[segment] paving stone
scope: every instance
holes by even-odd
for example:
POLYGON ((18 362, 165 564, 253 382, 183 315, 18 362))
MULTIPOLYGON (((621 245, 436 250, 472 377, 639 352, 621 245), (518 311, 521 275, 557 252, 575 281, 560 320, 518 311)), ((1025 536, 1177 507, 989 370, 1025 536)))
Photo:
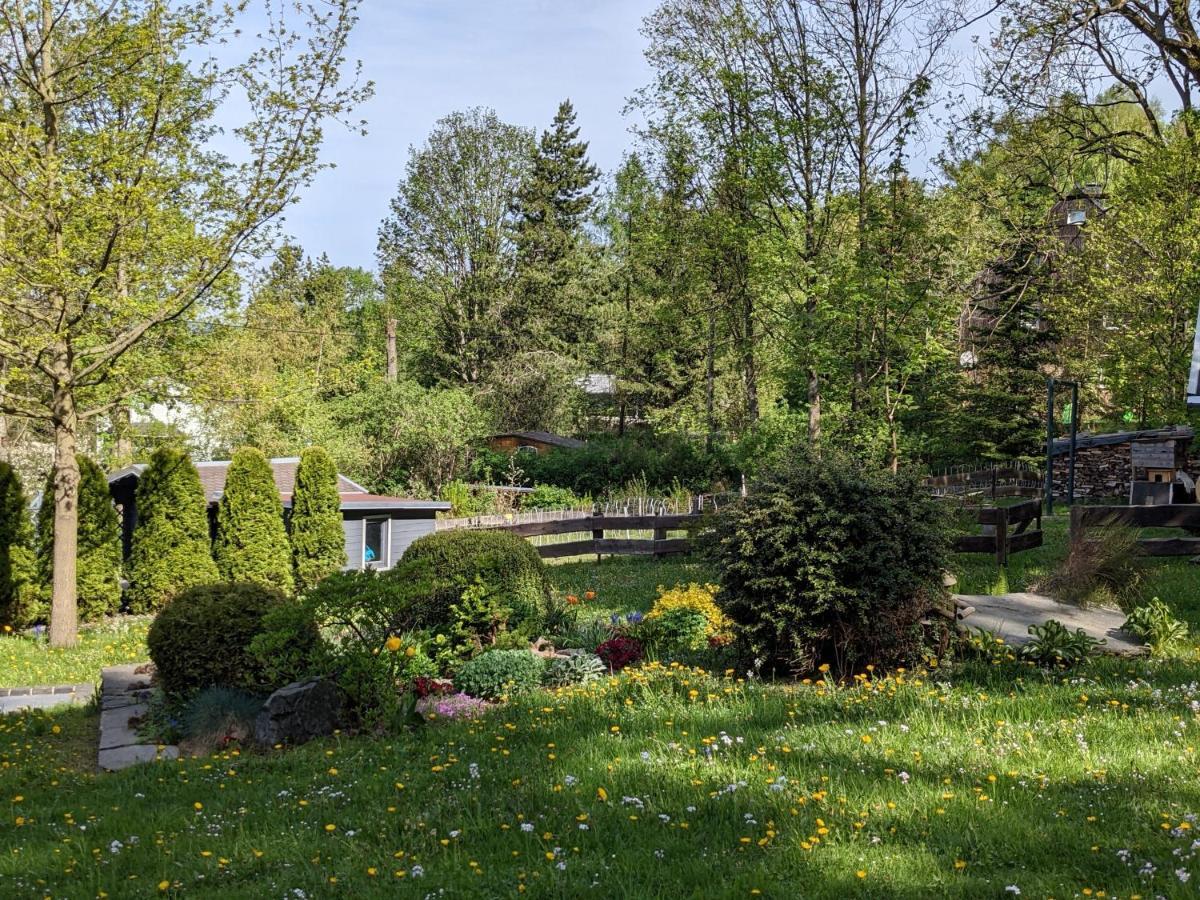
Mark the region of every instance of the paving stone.
POLYGON ((127 693, 132 690, 149 688, 151 684, 150 676, 143 674, 137 674, 135 670, 141 667, 145 663, 133 663, 124 665, 105 668, 102 672, 102 690, 105 695, 121 693, 127 693))
POLYGON ((152 692, 151 688, 132 690, 126 693, 104 694, 101 701, 101 707, 104 711, 148 703, 152 692))
POLYGON ((1031 624, 1042 624, 1051 619, 1057 620, 1072 631, 1081 628, 1092 637, 1105 640, 1105 644, 1098 649, 1105 653, 1120 655, 1140 655, 1146 653, 1146 647, 1133 636, 1121 630, 1126 617, 1121 611, 1098 607, 1085 608, 1060 602, 1048 597, 1024 592, 1016 592, 1000 595, 955 595, 956 600, 974 608, 973 612, 960 622, 960 627, 972 630, 982 628, 1003 638, 1008 644, 1021 646, 1031 638, 1027 630, 1031 624))
POLYGON ((139 763, 147 763, 159 760, 169 760, 178 758, 178 748, 172 745, 164 746, 161 750, 154 744, 136 744, 134 745, 100 750, 98 757, 98 768, 103 771, 117 771, 139 763))
POLYGON ((102 750, 138 744, 140 740, 134 727, 130 725, 130 720, 146 713, 148 707, 145 703, 111 710, 104 710, 101 714, 99 748, 102 750))

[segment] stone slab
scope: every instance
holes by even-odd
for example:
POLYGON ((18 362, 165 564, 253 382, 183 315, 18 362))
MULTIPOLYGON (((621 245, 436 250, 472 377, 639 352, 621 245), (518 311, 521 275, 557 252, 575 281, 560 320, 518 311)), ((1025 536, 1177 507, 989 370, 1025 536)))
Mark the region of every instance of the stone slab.
POLYGON ((1057 620, 1072 631, 1081 628, 1092 637, 1107 641, 1099 648, 1101 652, 1118 655, 1142 655, 1147 648, 1134 636, 1121 629, 1126 617, 1121 611, 1102 607, 1085 608, 1060 602, 1048 597, 1026 592, 1014 592, 1001 595, 955 595, 956 601, 975 608, 973 612, 960 622, 960 627, 972 630, 980 628, 998 635, 1011 645, 1021 646, 1031 638, 1027 630, 1031 624, 1040 625, 1051 619, 1057 620))
POLYGON ((157 745, 147 744, 136 744, 134 745, 100 750, 98 757, 98 768, 102 771, 117 771, 139 763, 148 763, 160 760, 178 759, 178 748, 172 745, 165 746, 160 750, 157 745))
POLYGON ((60 706, 87 703, 93 698, 94 686, 89 684, 38 686, 0 689, 0 714, 11 713, 31 709, 48 709, 60 706))
POLYGON ((133 663, 117 666, 108 667, 102 670, 102 690, 105 695, 123 693, 138 689, 147 689, 151 687, 150 675, 137 674, 135 670, 146 664, 143 663, 133 663))
POLYGON ((148 707, 145 703, 116 709, 103 710, 101 714, 100 728, 99 749, 103 750, 138 744, 140 740, 134 727, 130 724, 130 720, 147 712, 148 707))
POLYGON ((128 692, 107 694, 103 695, 101 701, 101 709, 109 710, 148 703, 152 692, 149 688, 142 690, 133 690, 128 692))

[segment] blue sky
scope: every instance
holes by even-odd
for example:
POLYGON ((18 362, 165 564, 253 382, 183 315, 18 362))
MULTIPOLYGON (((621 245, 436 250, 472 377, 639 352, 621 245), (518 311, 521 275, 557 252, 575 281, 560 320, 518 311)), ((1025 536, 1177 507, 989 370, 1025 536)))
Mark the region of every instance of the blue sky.
POLYGON ((437 119, 451 111, 477 105, 491 106, 505 122, 542 128, 550 122, 560 100, 569 97, 576 106, 582 137, 590 142, 592 160, 607 172, 615 168, 633 140, 621 111, 627 98, 650 79, 642 54, 641 19, 655 8, 655 0, 363 0, 360 20, 352 39, 349 57, 361 59, 365 77, 375 81, 375 96, 360 109, 370 131, 364 138, 334 125, 327 129, 323 158, 337 167, 323 172, 289 213, 283 227, 313 256, 326 253, 335 264, 373 267, 377 228, 395 191, 411 145, 420 145, 437 119))

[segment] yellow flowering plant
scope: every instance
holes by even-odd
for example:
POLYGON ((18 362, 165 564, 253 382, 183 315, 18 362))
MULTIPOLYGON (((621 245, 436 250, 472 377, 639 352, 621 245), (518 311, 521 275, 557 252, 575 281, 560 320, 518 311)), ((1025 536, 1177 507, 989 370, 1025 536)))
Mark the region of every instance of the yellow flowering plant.
POLYGON ((680 584, 668 589, 659 586, 659 595, 645 619, 650 631, 666 631, 670 638, 669 643, 684 645, 686 649, 698 649, 705 644, 716 647, 732 641, 733 623, 721 610, 714 599, 720 588, 713 584, 701 584, 693 582, 685 586, 680 584))

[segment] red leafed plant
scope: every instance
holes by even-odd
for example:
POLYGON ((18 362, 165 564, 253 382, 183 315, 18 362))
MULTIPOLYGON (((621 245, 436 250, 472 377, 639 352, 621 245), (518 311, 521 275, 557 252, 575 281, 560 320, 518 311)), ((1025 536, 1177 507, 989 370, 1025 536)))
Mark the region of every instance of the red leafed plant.
POLYGON ((641 642, 632 637, 624 635, 618 635, 601 643, 596 649, 596 653, 606 665, 614 671, 618 671, 631 664, 644 659, 644 648, 641 642))
POLYGON ((425 676, 418 676, 412 682, 410 686, 419 699, 429 696, 453 693, 454 689, 452 682, 446 679, 433 678, 425 676))

